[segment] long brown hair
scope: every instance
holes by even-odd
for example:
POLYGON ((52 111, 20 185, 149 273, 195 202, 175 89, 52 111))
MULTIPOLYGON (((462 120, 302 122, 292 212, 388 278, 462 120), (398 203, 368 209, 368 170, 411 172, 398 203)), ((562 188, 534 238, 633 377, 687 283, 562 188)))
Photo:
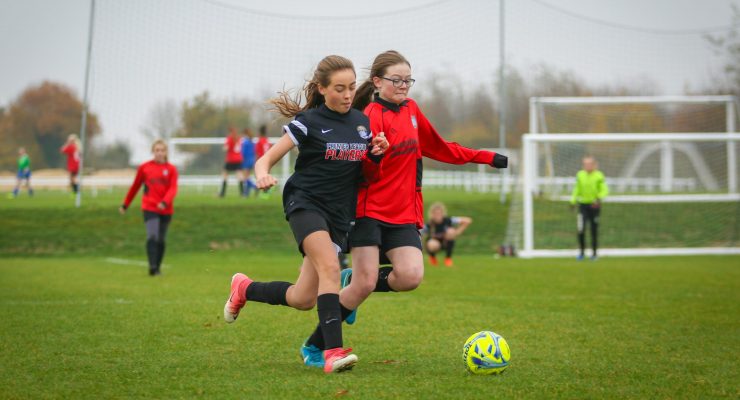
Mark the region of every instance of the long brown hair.
POLYGON ((386 73, 388 68, 394 65, 404 63, 410 67, 411 66, 407 59, 397 51, 393 50, 389 50, 377 55, 370 69, 369 77, 358 87, 352 107, 363 111, 368 104, 373 101, 372 95, 376 90, 373 81, 373 77, 383 77, 386 73))
POLYGON ((273 110, 288 118, 292 117, 302 111, 322 105, 325 101, 324 97, 319 91, 319 84, 323 87, 328 87, 331 82, 331 75, 338 70, 350 69, 355 72, 353 63, 348 59, 344 57, 336 55, 331 55, 322 59, 318 64, 314 72, 312 79, 307 82, 303 89, 291 97, 290 92, 284 90, 278 93, 278 97, 269 100, 268 102, 274 106, 273 110), (301 97, 305 95, 306 104, 301 106, 301 97))

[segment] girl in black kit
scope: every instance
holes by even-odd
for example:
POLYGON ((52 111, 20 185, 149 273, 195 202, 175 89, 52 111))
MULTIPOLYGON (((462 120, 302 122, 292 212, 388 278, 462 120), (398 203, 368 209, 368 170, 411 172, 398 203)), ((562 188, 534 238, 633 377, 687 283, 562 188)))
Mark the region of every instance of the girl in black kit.
POLYGON ((308 310, 317 305, 320 328, 324 336, 324 371, 328 373, 352 369, 358 357, 343 347, 341 321, 351 310, 342 309, 339 302, 340 270, 337 253, 347 250, 347 236, 354 219, 358 185, 362 178, 370 180, 377 179, 380 172, 380 161, 388 143, 382 135, 373 137, 369 129, 369 119, 361 112, 351 108, 356 89, 356 77, 352 61, 332 54, 319 62, 312 78, 303 89, 307 104, 302 107, 285 92, 271 102, 279 113, 295 119, 283 127, 284 135, 255 165, 257 188, 265 190, 277 184, 276 179, 269 174, 269 169, 296 145, 299 150, 294 173, 285 184, 283 195, 284 211, 303 258, 300 274, 295 284, 287 282, 256 282, 241 273, 235 274, 232 279, 230 296, 224 307, 225 322, 233 323, 248 300, 308 310))

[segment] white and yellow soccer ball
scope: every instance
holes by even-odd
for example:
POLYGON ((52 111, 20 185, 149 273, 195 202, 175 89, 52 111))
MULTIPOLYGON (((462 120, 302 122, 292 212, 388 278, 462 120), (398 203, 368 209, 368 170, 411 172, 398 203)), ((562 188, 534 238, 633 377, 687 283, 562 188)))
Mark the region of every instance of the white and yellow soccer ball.
POLYGON ((491 331, 481 331, 470 336, 465 343, 463 349, 463 359, 467 368, 471 373, 480 375, 499 374, 503 372, 509 365, 511 355, 509 346, 505 339, 501 336, 491 331))

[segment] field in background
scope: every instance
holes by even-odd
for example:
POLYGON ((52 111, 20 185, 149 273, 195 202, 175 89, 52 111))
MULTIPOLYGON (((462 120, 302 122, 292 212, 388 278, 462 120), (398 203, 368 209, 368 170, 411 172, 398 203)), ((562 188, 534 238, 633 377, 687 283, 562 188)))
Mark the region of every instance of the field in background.
MULTIPOLYGON (((0 198, 0 216, 4 234, 0 235, 0 257, 11 255, 105 255, 114 256, 122 254, 143 257, 144 239, 144 227, 140 207, 141 193, 137 196, 126 216, 119 215, 117 210, 126 194, 124 190, 100 191, 96 197, 85 195, 82 208, 75 210, 73 197, 60 191, 39 191, 30 200, 25 193, 17 199, 0 198)), ((204 252, 221 249, 234 249, 294 252, 296 247, 288 225, 284 218, 280 194, 274 193, 269 200, 237 198, 235 184, 228 188, 226 199, 215 198, 216 187, 206 188, 201 193, 192 188, 182 188, 175 204, 176 211, 168 236, 168 252, 204 252)), ((459 253, 492 253, 504 238, 508 208, 500 204, 496 194, 425 191, 426 204, 439 200, 444 201, 452 214, 473 216, 474 222, 456 248, 459 253)))
POLYGON ((0 397, 5 398, 331 398, 668 398, 738 397, 740 390, 737 363, 740 351, 740 257, 605 258, 593 263, 564 259, 496 259, 490 254, 503 238, 507 213, 495 194, 425 191, 426 201, 445 200, 452 214, 472 216, 475 221, 458 245, 455 268, 428 268, 422 286, 412 293, 376 294, 361 308, 356 325, 345 328, 346 345, 353 347, 361 360, 353 372, 334 376, 301 365, 297 348, 315 325, 315 311, 301 312, 282 307, 250 304, 234 326, 223 323, 221 314, 231 274, 241 270, 260 280, 295 280, 299 259, 283 216, 278 194, 267 200, 237 198, 231 186, 227 199, 215 199, 212 193, 184 190, 178 200, 162 277, 148 278, 144 265, 143 225, 137 203, 124 218, 116 212, 124 192, 118 191, 85 198, 83 209, 72 209, 73 199, 64 193, 40 191, 35 198, 0 199, 0 337, 0 397), (461 357, 462 344, 469 335, 485 328, 502 334, 512 346, 513 364, 503 376, 481 377, 466 374, 461 357))

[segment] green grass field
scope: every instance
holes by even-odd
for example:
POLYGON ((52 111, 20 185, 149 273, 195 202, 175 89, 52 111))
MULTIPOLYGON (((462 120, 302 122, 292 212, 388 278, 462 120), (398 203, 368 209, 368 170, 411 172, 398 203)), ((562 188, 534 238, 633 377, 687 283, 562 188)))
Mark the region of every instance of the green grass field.
POLYGON ((137 210, 122 218, 115 211, 121 192, 90 199, 82 210, 69 209, 72 200, 59 194, 41 192, 32 201, 4 200, 0 209, 2 224, 0 239, 0 398, 345 398, 368 399, 611 398, 738 398, 740 394, 740 257, 604 258, 595 263, 561 259, 495 259, 490 252, 503 236, 506 212, 493 195, 428 192, 427 201, 444 200, 453 213, 473 216, 476 221, 460 242, 454 268, 428 268, 422 286, 411 293, 376 293, 360 308, 357 324, 344 328, 345 344, 354 348, 361 361, 352 372, 329 376, 301 364, 297 349, 315 325, 316 312, 250 303, 234 325, 225 324, 221 316, 231 274, 240 270, 259 280, 294 280, 299 261, 277 197, 264 201, 231 198, 220 202, 206 194, 183 193, 179 199, 162 277, 149 278, 143 265, 143 225, 137 210), (473 376, 465 372, 461 356, 463 342, 470 334, 486 329, 504 335, 512 349, 512 365, 502 376, 473 376))

